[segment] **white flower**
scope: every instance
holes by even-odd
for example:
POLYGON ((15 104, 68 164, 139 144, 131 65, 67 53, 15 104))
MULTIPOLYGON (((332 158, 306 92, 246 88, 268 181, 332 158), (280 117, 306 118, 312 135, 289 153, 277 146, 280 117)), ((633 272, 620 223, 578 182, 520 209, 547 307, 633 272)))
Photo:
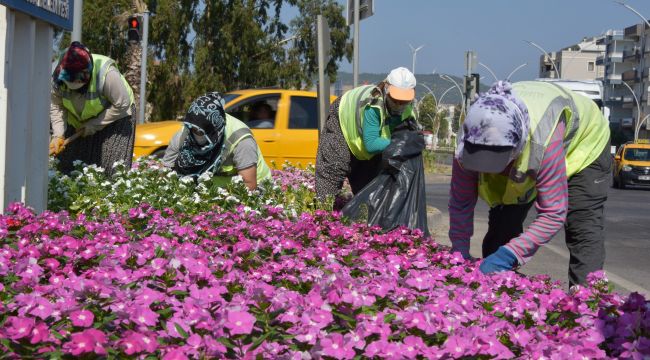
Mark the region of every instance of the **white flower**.
POLYGON ((243 183, 243 179, 241 175, 238 175, 231 178, 232 183, 243 183))

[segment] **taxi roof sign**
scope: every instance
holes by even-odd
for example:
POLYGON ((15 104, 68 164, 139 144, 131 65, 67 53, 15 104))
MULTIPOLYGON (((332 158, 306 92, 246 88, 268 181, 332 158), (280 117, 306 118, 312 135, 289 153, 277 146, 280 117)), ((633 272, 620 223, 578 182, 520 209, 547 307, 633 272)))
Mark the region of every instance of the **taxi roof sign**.
POLYGON ((635 143, 640 144, 650 144, 650 139, 637 139, 635 142, 635 143))

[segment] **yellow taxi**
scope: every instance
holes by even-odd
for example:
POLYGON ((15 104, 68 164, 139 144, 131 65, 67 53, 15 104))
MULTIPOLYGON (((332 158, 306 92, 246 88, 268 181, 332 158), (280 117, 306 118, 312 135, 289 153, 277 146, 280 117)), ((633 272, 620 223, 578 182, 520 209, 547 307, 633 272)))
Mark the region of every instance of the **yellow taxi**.
POLYGON ((627 186, 650 185, 650 142, 647 140, 638 140, 635 142, 629 142, 620 146, 615 156, 615 163, 613 171, 613 180, 614 186, 623 189, 627 186))
MULTIPOLYGON (((224 95, 226 112, 247 124, 251 129, 265 159, 270 167, 281 167, 286 160, 296 166, 303 167, 315 163, 318 141, 318 105, 316 93, 307 91, 272 89, 234 91, 224 95)), ((162 121, 137 125, 135 133, 134 157, 149 155, 162 157, 173 135, 182 128, 182 121, 162 121)), ((331 103, 337 97, 331 96, 331 103)))

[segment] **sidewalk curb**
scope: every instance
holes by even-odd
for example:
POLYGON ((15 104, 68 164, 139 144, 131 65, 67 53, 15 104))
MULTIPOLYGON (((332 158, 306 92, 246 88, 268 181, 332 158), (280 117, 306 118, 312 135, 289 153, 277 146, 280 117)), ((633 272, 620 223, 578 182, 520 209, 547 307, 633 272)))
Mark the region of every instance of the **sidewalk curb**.
POLYGON ((437 226, 442 220, 442 214, 440 210, 436 208, 431 206, 427 206, 427 225, 430 233, 433 234, 435 229, 437 226))

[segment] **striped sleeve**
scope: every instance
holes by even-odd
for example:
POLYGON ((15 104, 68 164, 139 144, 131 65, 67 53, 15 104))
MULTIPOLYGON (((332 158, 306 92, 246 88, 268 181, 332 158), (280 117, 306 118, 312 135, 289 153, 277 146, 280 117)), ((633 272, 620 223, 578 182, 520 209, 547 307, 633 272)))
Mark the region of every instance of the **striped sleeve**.
POLYGON ((568 208, 568 185, 566 167, 565 151, 563 145, 563 140, 566 126, 562 123, 557 127, 545 152, 541 167, 536 179, 536 188, 538 193, 536 201, 537 217, 529 227, 518 237, 511 240, 506 247, 516 254, 519 264, 525 264, 535 253, 539 247, 549 242, 552 238, 562 227, 566 219, 568 208))
POLYGON ((459 251, 464 257, 469 258, 470 240, 474 230, 474 211, 478 195, 478 173, 464 169, 455 158, 452 167, 452 177, 448 207, 450 220, 449 237, 452 244, 453 251, 459 251))

